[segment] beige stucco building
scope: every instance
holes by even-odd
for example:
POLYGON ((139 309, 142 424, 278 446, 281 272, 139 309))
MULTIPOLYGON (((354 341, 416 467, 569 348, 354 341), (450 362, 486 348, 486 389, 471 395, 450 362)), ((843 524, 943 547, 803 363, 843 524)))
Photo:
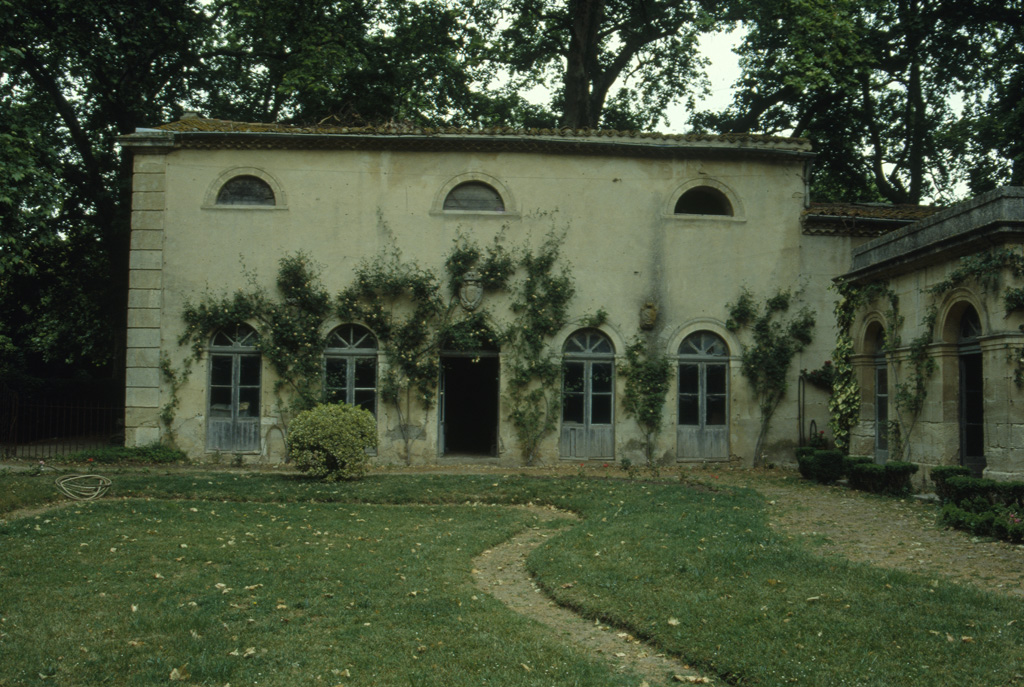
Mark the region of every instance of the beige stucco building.
MULTIPOLYGON (((818 317, 812 343, 792 361, 789 393, 775 417, 765 453, 768 461, 787 461, 812 420, 823 429, 828 421, 826 394, 810 387, 797 394, 799 370, 819 368, 831 355, 835 340, 831 279, 848 270, 852 248, 909 219, 850 227, 831 210, 808 210, 807 185, 813 153, 805 140, 758 136, 674 136, 564 131, 293 128, 192 118, 121 138, 135 160, 129 319, 126 424, 128 445, 172 440, 198 461, 236 454, 246 461, 283 461, 290 410, 288 390, 259 348, 260 323, 251 321, 210 333, 191 367, 192 348, 182 341, 185 305, 257 285, 273 295, 280 258, 302 252, 320 265, 320 280, 333 297, 351 285, 360 265, 393 251, 436 275, 454 318, 481 312, 495 333, 519 322, 512 292, 448 293, 444 262, 460 239, 485 247, 497 240, 513 254, 539 250, 549 235, 559 236, 560 262, 574 282, 575 294, 545 349, 562 365, 553 424, 529 459, 537 462, 643 460, 645 435, 623 406, 625 350, 637 336, 672 363, 671 381, 652 454, 660 461, 752 461, 759 414, 740 362, 746 334, 727 328, 728 306, 747 288, 759 302, 783 288, 797 292, 818 317)), ((376 415, 380 440, 376 461, 425 464, 469 460, 521 465, 526 458, 510 416, 510 352, 498 344, 475 350, 447 350, 443 341, 434 355, 436 403, 389 403, 382 385, 396 359, 385 355, 386 334, 367 321, 344 321, 334 309, 317 323, 325 394, 365 406, 376 415)))

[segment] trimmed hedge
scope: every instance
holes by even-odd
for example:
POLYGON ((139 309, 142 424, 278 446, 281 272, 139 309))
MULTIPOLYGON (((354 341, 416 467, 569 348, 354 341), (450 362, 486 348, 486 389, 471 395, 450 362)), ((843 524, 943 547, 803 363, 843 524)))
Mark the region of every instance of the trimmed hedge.
POLYGON ((967 477, 971 476, 971 472, 969 468, 959 465, 941 465, 932 467, 930 473, 931 480, 934 482, 936 495, 943 501, 949 500, 949 496, 947 492, 946 481, 952 477, 967 477))
POLYGON ((368 411, 357 406, 340 403, 336 404, 323 404, 298 414, 291 424, 287 441, 288 454, 299 470, 328 481, 358 479, 366 473, 368 462, 367 449, 377 447, 377 428, 374 416, 368 411))
POLYGON ((891 461, 883 465, 877 464, 873 462, 856 462, 848 465, 848 475, 850 486, 856 489, 882 494, 899 495, 907 494, 912 491, 910 479, 919 469, 917 465, 912 463, 899 461, 891 461))
POLYGON ((843 458, 844 475, 849 476, 854 465, 863 464, 872 464, 875 462, 873 457, 860 455, 851 455, 843 458))
POLYGON ((54 455, 46 458, 46 463, 127 464, 138 463, 149 464, 153 463, 164 464, 183 462, 187 462, 187 455, 181 450, 157 443, 137 447, 109 446, 88 449, 65 455, 54 455))
POLYGON ((945 502, 940 517, 941 524, 968 531, 980 536, 990 536, 1018 543, 1024 541, 1024 482, 998 482, 993 480, 955 474, 939 478, 943 480, 943 498, 945 502))
POLYGON ((824 484, 833 483, 842 477, 844 468, 842 452, 837 450, 815 450, 809 455, 805 452, 798 451, 797 455, 799 472, 804 478, 824 484))

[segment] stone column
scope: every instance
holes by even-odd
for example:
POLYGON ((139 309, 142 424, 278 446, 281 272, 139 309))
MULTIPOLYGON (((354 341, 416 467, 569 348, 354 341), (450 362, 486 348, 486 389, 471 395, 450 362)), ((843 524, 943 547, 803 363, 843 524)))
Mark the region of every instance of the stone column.
POLYGON ((165 155, 135 151, 132 203, 132 223, 129 283, 126 388, 126 446, 139 446, 159 441, 161 437, 159 417, 161 375, 160 370, 162 283, 162 258, 165 200, 165 155))

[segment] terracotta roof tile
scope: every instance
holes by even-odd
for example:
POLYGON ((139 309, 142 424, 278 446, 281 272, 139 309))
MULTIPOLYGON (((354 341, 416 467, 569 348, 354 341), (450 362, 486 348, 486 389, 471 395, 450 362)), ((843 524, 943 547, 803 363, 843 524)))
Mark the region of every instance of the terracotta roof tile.
POLYGON ((916 221, 930 216, 944 208, 933 206, 902 204, 867 203, 811 203, 810 207, 804 211, 804 216, 857 218, 870 219, 916 221))

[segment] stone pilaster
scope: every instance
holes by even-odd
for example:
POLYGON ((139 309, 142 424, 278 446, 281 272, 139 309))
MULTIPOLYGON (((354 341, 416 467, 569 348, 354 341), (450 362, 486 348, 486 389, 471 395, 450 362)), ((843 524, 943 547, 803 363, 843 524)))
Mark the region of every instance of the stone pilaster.
POLYGON ((160 368, 163 241, 165 198, 165 159, 163 154, 153 155, 137 151, 134 158, 132 209, 132 226, 129 283, 126 385, 126 446, 137 446, 159 441, 161 433, 159 421, 160 393, 160 368))

